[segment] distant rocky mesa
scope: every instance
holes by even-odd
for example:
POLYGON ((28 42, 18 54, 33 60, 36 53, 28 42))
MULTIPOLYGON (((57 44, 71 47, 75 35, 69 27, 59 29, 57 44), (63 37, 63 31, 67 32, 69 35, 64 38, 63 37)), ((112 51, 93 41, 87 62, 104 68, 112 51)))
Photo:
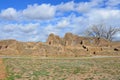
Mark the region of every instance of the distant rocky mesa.
POLYGON ((64 37, 62 38, 59 37, 59 36, 52 34, 49 35, 47 41, 45 43, 41 42, 22 42, 14 40, 1 40, 0 43, 0 55, 30 55, 34 56, 49 57, 78 57, 83 56, 100 55, 120 55, 120 42, 111 42, 107 40, 101 38, 91 37, 84 37, 72 34, 73 33, 66 33, 64 37))

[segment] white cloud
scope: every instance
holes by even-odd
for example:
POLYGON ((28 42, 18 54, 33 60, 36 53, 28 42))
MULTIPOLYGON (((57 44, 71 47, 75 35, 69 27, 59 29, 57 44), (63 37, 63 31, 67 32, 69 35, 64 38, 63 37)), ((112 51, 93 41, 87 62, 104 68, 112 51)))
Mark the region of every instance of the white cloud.
MULTIPOLYGON (((120 1, 116 0, 115 2, 112 0, 92 0, 88 2, 83 2, 75 3, 74 1, 66 2, 68 3, 63 3, 56 5, 45 4, 37 5, 39 4, 30 5, 26 8, 22 10, 17 10, 13 8, 8 8, 4 10, 1 11, 0 16, 0 31, 2 35, 1 34, 0 38, 11 38, 24 41, 45 41, 48 35, 48 34, 53 33, 62 36, 67 32, 71 32, 77 34, 83 34, 84 30, 88 27, 94 24, 104 24, 107 26, 115 26, 119 27, 120 23, 120 9, 116 8, 112 8, 120 3, 118 2, 120 1), (64 15, 56 15, 60 13, 64 15), (9 21, 6 22, 4 21, 5 19, 9 21), (20 21, 17 20, 20 19, 20 21), (105 6, 106 5, 108 6, 105 6), (106 7, 103 7, 104 6, 106 7), (11 21, 12 20, 14 21, 11 21)), ((119 37, 119 34, 117 34, 117 37, 119 37)))
POLYGON ((44 30, 46 35, 51 34, 49 33, 59 34, 60 30, 61 29, 57 29, 55 25, 49 24, 44 28, 44 30))
POLYGON ((69 24, 69 21, 65 20, 61 20, 61 21, 57 23, 56 27, 60 28, 64 28, 69 26, 70 22, 69 24))
POLYGON ((3 30, 6 32, 12 32, 16 29, 17 25, 15 24, 7 24, 3 26, 3 30))
POLYGON ((120 41, 120 32, 117 33, 117 34, 113 36, 115 38, 112 40, 119 41, 120 41))
POLYGON ((120 39, 120 32, 116 34, 115 37, 119 37, 120 39))
POLYGON ((41 39, 40 36, 41 35, 38 35, 30 37, 29 36, 28 41, 39 41, 41 39))
POLYGON ((64 3, 60 3, 62 4, 56 6, 57 8, 57 10, 64 11, 70 11, 74 10, 75 4, 72 0, 71 2, 64 3))
POLYGON ((18 15, 18 11, 17 13, 16 9, 12 8, 8 8, 6 9, 1 11, 0 16, 1 18, 11 20, 16 20, 18 15))
POLYGON ((81 12, 88 12, 93 5, 89 2, 83 2, 78 4, 77 3, 76 11, 81 12))
POLYGON ((34 31, 41 25, 37 23, 36 24, 30 23, 28 24, 22 24, 18 25, 20 30, 25 33, 35 33, 33 34, 37 33, 34 31))
POLYGON ((72 12, 70 11, 76 12, 80 12, 78 13, 84 14, 88 13, 93 10, 96 9, 100 9, 101 7, 102 6, 107 5, 107 8, 110 7, 109 9, 113 9, 111 7, 113 6, 120 5, 120 1, 118 0, 106 0, 108 1, 104 0, 92 0, 88 2, 87 1, 85 2, 81 2, 75 3, 74 1, 66 2, 68 3, 63 3, 56 5, 45 4, 37 5, 39 4, 28 5, 28 7, 22 10, 18 10, 18 12, 16 9, 12 8, 8 8, 1 11, 0 16, 2 19, 13 20, 21 20, 23 21, 27 19, 28 20, 45 20, 52 19, 56 17, 56 15, 60 14, 64 14, 67 12, 65 11, 72 12))
POLYGON ((8 32, 13 32, 17 30, 21 31, 21 32, 29 34, 27 33, 35 33, 33 34, 37 33, 34 31, 41 25, 38 23, 32 23, 24 24, 20 23, 22 24, 4 24, 2 25, 3 29, 2 27, 3 31, 8 32))
POLYGON ((108 0, 106 4, 107 6, 111 6, 111 7, 120 5, 120 0, 108 0))
POLYGON ((46 19, 50 19, 54 17, 55 15, 55 11, 56 13, 55 7, 50 5, 51 4, 44 4, 40 5, 34 4, 35 5, 30 5, 25 9, 23 11, 23 16, 24 16, 29 19, 39 19, 37 20, 41 19, 40 20, 46 19))
POLYGON ((39 36, 39 32, 38 27, 41 25, 38 23, 34 23, 22 24, 24 23, 19 24, 15 23, 17 24, 11 24, 7 23, 9 24, 4 24, 0 25, 3 27, 0 27, 0 31, 3 35, 0 36, 2 39, 14 39, 26 41, 30 41, 32 37, 33 39, 35 37, 37 40, 36 36, 39 36))
POLYGON ((36 4, 32 5, 28 5, 28 7, 22 10, 17 11, 17 10, 13 8, 9 8, 5 9, 0 12, 0 18, 8 20, 23 20, 21 21, 26 20, 47 20, 53 18, 54 18, 56 11, 56 10, 55 6, 53 6, 49 4, 45 4, 37 5, 39 4, 36 4))
POLYGON ((119 13, 120 15, 120 10, 116 10, 104 9, 94 9, 96 10, 92 10, 88 13, 84 15, 87 16, 88 20, 89 20, 89 24, 97 24, 104 23, 108 25, 120 25, 120 17, 119 13))
POLYGON ((76 5, 75 10, 80 13, 85 13, 91 11, 93 9, 98 8, 104 5, 104 0, 92 0, 88 2, 82 2, 74 4, 76 5))

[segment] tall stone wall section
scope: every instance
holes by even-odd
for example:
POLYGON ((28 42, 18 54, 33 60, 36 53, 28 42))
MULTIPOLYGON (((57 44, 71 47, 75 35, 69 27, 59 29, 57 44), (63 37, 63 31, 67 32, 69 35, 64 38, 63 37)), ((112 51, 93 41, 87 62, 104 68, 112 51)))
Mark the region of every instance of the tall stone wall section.
POLYGON ((120 53, 120 42, 111 42, 107 40, 99 38, 89 37, 84 37, 72 34, 73 33, 66 33, 64 37, 62 38, 56 35, 52 34, 49 35, 47 41, 45 43, 41 42, 21 42, 14 40, 1 40, 0 43, 0 55, 28 55, 37 56, 50 57, 48 56, 57 57, 61 57, 65 56, 74 57, 84 56, 95 55, 119 55, 120 53))

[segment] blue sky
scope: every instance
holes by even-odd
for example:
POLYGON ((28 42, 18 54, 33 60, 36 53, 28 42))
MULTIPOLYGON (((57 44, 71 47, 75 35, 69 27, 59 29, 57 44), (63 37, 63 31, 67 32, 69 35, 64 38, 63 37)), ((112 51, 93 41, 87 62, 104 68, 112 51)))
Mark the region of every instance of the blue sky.
POLYGON ((0 3, 1 7, 0 5, 0 9, 4 9, 10 7, 12 7, 16 9, 23 9, 27 7, 27 5, 32 5, 36 3, 40 5, 43 4, 48 4, 55 5, 59 5, 61 3, 66 3, 72 1, 76 2, 74 3, 84 2, 91 1, 89 0, 1 0, 0 3), (7 5, 6 6, 6 4, 7 4, 7 5))
MULTIPOLYGON (((107 26, 109 26, 120 27, 120 0, 0 0, 0 30, 1 36, 0 34, 0 39, 15 39, 21 41, 45 41, 50 33, 54 33, 62 37, 67 32, 72 32, 72 33, 80 35, 84 35, 84 31, 89 27, 93 25, 96 25, 103 24, 107 26)), ((116 38, 120 40, 120 33, 119 33, 115 35, 116 38)))

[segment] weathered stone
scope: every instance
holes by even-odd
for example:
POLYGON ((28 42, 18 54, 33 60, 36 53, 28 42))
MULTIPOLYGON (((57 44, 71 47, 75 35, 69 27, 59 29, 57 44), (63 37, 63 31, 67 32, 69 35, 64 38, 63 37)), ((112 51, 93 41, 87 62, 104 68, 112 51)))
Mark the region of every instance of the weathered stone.
POLYGON ((63 56, 66 57, 64 56, 76 57, 88 55, 101 55, 99 54, 103 55, 103 53, 109 55, 109 53, 118 53, 120 52, 119 48, 120 50, 120 42, 111 42, 107 40, 100 38, 88 37, 84 37, 72 34, 73 33, 66 33, 64 37, 62 38, 59 37, 59 36, 52 34, 49 35, 47 41, 45 43, 41 42, 21 42, 14 40, 1 40, 0 43, 0 56, 1 54, 4 55, 25 55, 40 56, 47 57, 51 56, 54 57, 59 57, 57 56, 61 57, 63 56))

